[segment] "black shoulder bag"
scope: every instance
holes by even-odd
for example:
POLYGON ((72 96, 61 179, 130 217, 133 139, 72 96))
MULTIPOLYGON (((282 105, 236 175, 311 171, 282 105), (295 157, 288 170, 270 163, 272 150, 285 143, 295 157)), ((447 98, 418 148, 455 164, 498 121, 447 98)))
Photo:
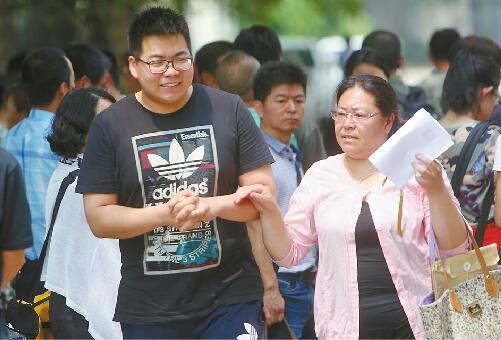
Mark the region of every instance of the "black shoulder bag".
POLYGON ((40 257, 35 260, 26 262, 21 269, 16 278, 15 291, 16 289, 16 300, 10 301, 7 308, 6 317, 7 323, 11 324, 13 330, 24 335, 28 338, 45 338, 46 334, 50 327, 49 314, 48 315, 50 290, 45 289, 44 284, 40 280, 45 258, 50 241, 54 225, 61 202, 69 185, 75 181, 79 172, 79 168, 69 173, 62 182, 57 195, 51 218, 50 226, 41 251, 40 257))

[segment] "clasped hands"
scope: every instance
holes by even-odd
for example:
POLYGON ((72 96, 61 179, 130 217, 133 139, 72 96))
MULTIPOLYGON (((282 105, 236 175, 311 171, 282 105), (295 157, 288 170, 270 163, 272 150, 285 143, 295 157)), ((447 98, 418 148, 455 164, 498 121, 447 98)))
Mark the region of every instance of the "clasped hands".
POLYGON ((216 216, 211 216, 213 215, 209 200, 209 198, 199 197, 198 194, 191 190, 184 190, 173 195, 167 203, 163 205, 165 207, 167 216, 168 224, 173 226, 182 231, 187 231, 195 228, 200 225, 201 221, 213 220, 216 216))

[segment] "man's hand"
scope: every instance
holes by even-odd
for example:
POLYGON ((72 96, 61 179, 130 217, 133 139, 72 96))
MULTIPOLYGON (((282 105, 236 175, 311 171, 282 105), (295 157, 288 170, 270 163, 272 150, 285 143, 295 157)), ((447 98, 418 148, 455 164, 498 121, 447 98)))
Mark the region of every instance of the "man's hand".
POLYGON ((279 322, 283 320, 284 316, 285 306, 285 302, 283 298, 280 293, 279 289, 276 285, 268 288, 265 288, 263 296, 263 311, 265 316, 265 320, 267 325, 271 325, 279 322))

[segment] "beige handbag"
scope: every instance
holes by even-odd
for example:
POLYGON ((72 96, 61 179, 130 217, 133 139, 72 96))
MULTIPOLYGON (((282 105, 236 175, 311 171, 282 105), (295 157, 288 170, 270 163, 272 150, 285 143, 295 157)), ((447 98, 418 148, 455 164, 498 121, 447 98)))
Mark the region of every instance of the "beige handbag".
MULTIPOLYGON (((480 263, 477 259, 475 250, 468 251, 469 252, 447 258, 442 261, 434 261, 432 265, 432 280, 434 293, 437 298, 441 296, 447 288, 445 274, 450 281, 452 287, 482 274, 480 263)), ((499 256, 496 244, 491 244, 480 248, 486 264, 489 270, 495 270, 498 266, 499 256)))
POLYGON ((447 275, 441 270, 441 277, 447 288, 442 295, 435 299, 432 291, 421 302, 419 306, 424 327, 429 339, 501 339, 501 301, 499 297, 499 288, 501 284, 501 270, 489 270, 483 254, 489 257, 492 256, 490 246, 483 247, 481 251, 468 228, 468 232, 473 244, 474 250, 470 252, 449 258, 448 264, 443 260, 440 268, 446 268, 446 272, 452 275, 447 275), (480 274, 472 278, 472 273, 476 267, 480 267, 480 274), (458 269, 462 267, 469 269, 467 274, 460 274, 458 269), (454 285, 451 277, 455 278, 458 283, 454 285))

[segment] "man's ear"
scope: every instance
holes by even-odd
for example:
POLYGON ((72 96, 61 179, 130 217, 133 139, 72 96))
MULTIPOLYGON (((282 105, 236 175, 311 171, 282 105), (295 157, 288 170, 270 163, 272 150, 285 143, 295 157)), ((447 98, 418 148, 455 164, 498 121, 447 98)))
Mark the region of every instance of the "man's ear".
POLYGON ((254 100, 252 104, 253 107, 260 118, 263 118, 264 112, 264 107, 263 103, 259 100, 254 100))
POLYGON ((220 88, 218 83, 214 76, 208 72, 207 71, 203 71, 200 75, 200 79, 202 83, 203 84, 213 88, 219 89, 220 88))
POLYGON ((82 88, 91 87, 92 85, 92 83, 88 76, 85 75, 80 78, 81 79, 75 80, 75 87, 78 88, 82 88))
POLYGON ((138 79, 137 67, 137 63, 136 59, 132 56, 130 56, 128 57, 129 67, 129 71, 133 78, 138 79))
POLYGON ((494 87, 493 86, 490 86, 486 87, 482 87, 480 91, 481 96, 483 97, 494 91, 494 87))
POLYGON ((400 54, 398 59, 397 62, 397 69, 402 67, 404 64, 404 58, 402 54, 400 54))

